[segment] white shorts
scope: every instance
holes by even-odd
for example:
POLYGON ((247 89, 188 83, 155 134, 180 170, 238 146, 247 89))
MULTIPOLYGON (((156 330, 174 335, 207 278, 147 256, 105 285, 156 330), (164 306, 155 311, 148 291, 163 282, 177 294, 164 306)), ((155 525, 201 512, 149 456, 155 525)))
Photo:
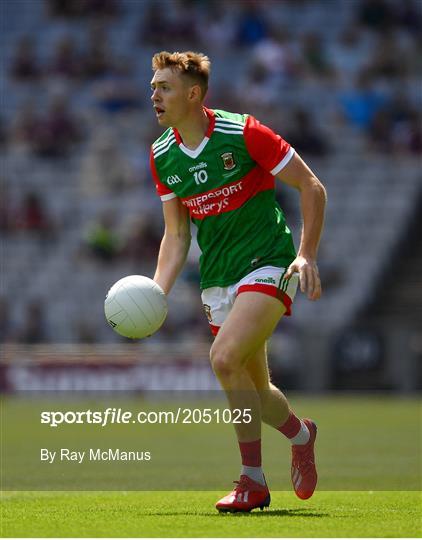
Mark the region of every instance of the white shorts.
POLYGON ((285 305, 286 309, 285 316, 291 316, 291 305, 296 293, 298 282, 298 274, 293 274, 289 280, 283 279, 286 269, 272 266, 266 266, 253 271, 236 283, 226 287, 211 287, 203 290, 201 295, 205 312, 209 322, 212 333, 216 335, 227 317, 231 309, 238 294, 251 291, 260 292, 279 299, 285 305))

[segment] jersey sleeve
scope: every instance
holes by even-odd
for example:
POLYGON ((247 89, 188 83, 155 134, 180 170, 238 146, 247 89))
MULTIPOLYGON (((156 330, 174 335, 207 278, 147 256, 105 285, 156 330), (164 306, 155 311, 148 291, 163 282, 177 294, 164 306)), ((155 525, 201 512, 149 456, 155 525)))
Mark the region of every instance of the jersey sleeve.
POLYGON ((163 202, 177 197, 177 195, 163 183, 161 181, 159 177, 155 163, 153 152, 151 147, 150 154, 150 167, 152 175, 154 180, 157 193, 163 202))
POLYGON ((256 162, 265 170, 274 176, 280 172, 287 164, 293 156, 295 151, 282 137, 275 133, 269 128, 261 123, 252 116, 248 116, 244 130, 245 143, 249 154, 255 162, 256 162))

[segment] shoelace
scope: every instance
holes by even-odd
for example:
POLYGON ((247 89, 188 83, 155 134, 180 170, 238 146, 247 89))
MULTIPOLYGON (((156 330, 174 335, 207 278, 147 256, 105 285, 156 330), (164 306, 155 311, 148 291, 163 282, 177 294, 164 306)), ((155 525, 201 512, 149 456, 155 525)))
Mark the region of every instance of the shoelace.
MULTIPOLYGON (((242 479, 238 481, 233 481, 233 483, 237 485, 236 486, 234 490, 236 493, 248 491, 257 491, 257 487, 255 487, 246 479, 242 479)), ((265 487, 263 486, 262 486, 264 491, 265 487)))
POLYGON ((294 456, 293 465, 298 468, 302 475, 307 473, 311 470, 314 465, 313 459, 312 458, 311 453, 308 448, 300 449, 295 448, 294 452, 294 456))
POLYGON ((309 461, 296 467, 300 472, 302 476, 303 477, 307 475, 312 470, 313 466, 313 462, 311 461, 309 461))
POLYGON ((245 480, 240 480, 238 481, 233 481, 234 484, 236 484, 235 490, 233 491, 240 492, 249 491, 249 483, 245 480))

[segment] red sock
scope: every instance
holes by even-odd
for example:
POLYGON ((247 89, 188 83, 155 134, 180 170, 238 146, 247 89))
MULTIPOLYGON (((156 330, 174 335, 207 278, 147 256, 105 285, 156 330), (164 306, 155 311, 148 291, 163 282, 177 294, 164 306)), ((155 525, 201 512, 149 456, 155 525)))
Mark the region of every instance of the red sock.
POLYGON ((299 418, 291 411, 290 412, 289 416, 284 424, 277 428, 280 432, 290 439, 296 436, 299 432, 301 428, 301 422, 299 418))
POLYGON ((246 466, 255 467, 261 467, 261 439, 250 442, 239 442, 239 446, 242 460, 242 465, 246 466))

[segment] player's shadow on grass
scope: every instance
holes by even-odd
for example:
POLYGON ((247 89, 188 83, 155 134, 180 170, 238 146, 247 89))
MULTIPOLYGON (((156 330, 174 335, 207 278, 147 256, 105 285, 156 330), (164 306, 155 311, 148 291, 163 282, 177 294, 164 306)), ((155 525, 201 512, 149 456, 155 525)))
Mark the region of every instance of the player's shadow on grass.
POLYGON ((167 511, 160 512, 148 513, 148 516, 179 516, 183 515, 200 516, 220 518, 225 516, 235 518, 245 517, 254 518, 259 518, 269 516, 307 517, 317 518, 322 517, 330 517, 332 514, 318 512, 301 508, 295 509, 288 509, 257 511, 246 513, 241 512, 233 513, 220 513, 211 511, 209 512, 191 512, 187 511, 175 512, 167 511))
POLYGON ((278 509, 268 510, 261 512, 251 512, 250 515, 256 517, 268 515, 277 516, 300 517, 328 517, 331 515, 327 513, 318 512, 301 508, 295 509, 278 509))

